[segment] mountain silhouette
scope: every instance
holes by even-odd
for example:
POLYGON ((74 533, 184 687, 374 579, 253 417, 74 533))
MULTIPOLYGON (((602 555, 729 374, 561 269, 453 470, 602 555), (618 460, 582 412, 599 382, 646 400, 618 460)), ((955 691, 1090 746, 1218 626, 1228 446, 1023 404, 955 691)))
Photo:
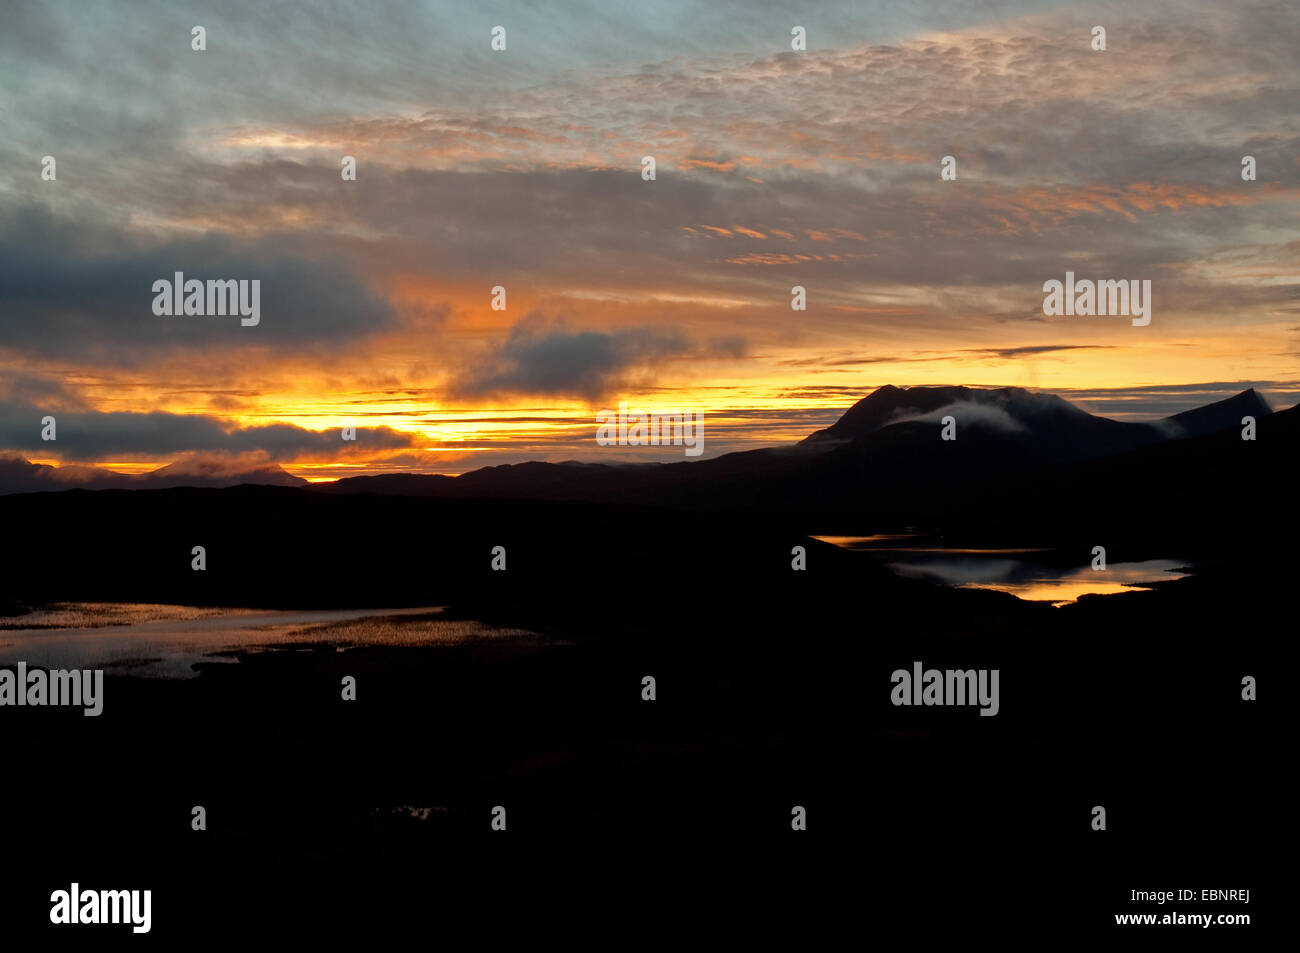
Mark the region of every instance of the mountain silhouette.
POLYGON ((1042 468, 1075 464, 1238 426, 1243 415, 1266 417, 1271 411, 1253 389, 1195 410, 1150 423, 1127 423, 1093 415, 1055 395, 1033 393, 1021 388, 912 387, 884 386, 854 405, 835 424, 792 446, 738 452, 707 460, 657 464, 530 463, 487 467, 458 476, 361 476, 312 487, 320 493, 366 492, 462 498, 494 497, 634 503, 704 509, 756 507, 853 507, 892 493, 945 492, 985 480, 1007 479, 1042 468), (951 415, 956 426, 956 440, 941 439, 941 421, 951 415))
POLYGON ((75 465, 59 467, 33 463, 18 455, 0 455, 0 494, 58 491, 76 488, 97 490, 112 489, 155 489, 173 487, 225 487, 246 484, 283 486, 306 486, 308 481, 290 474, 277 465, 248 468, 234 467, 219 460, 190 460, 169 464, 149 473, 137 475, 120 473, 100 467, 75 465))
POLYGON ((836 447, 873 433, 893 424, 917 419, 935 423, 949 413, 960 420, 962 410, 968 412, 970 424, 1013 432, 1027 432, 1037 439, 1051 438, 1052 430, 1067 436, 1075 443, 1079 455, 1113 452, 1158 441, 1163 438, 1197 436, 1240 425, 1241 416, 1263 417, 1273 411, 1253 388, 1226 399, 1153 422, 1125 423, 1092 415, 1054 394, 1035 393, 1016 387, 986 389, 952 386, 899 388, 888 384, 859 401, 832 426, 809 435, 800 445, 836 447))
POLYGON ((975 481, 947 495, 894 500, 918 525, 943 527, 950 541, 973 537, 990 544, 1013 539, 1019 544, 1066 539, 1199 554, 1217 561, 1275 562, 1277 570, 1289 564, 1289 555, 1278 555, 1300 532, 1300 511, 1284 502, 1293 493, 1294 475, 1300 459, 1300 406, 1259 417, 1254 439, 1244 439, 1238 412, 1255 405, 1248 392, 1212 406, 1235 417, 1229 427, 1193 437, 1167 440, 1125 453, 1069 465, 1044 468, 1011 479, 975 481), (1265 514, 1262 518, 1253 511, 1259 505, 1265 514))
MULTIPOLYGON (((985 408, 988 412, 977 416, 986 426, 1019 429, 1031 423, 1037 426, 1048 426, 1055 420, 1090 416, 1061 398, 1050 394, 1035 394, 1020 388, 975 389, 962 386, 934 386, 902 388, 887 384, 858 402, 830 427, 814 433, 801 442, 806 445, 829 445, 842 444, 878 431, 891 424, 918 419, 937 421, 950 412, 973 407, 985 408)), ((1116 432, 1132 427, 1105 420, 1116 432)))
MULTIPOLYGON (((555 643, 510 650, 508 638, 430 650, 408 645, 243 652, 239 664, 200 664, 197 678, 167 684, 110 669, 107 692, 118 737, 160 735, 169 751, 197 737, 214 739, 203 759, 145 765, 148 797, 118 785, 101 808, 132 842, 175 844, 174 805, 226 778, 219 803, 236 804, 248 776, 285 795, 236 808, 240 829, 316 856, 324 824, 347 818, 342 840, 379 843, 375 804, 450 805, 444 823, 473 818, 473 844, 481 844, 485 804, 499 791, 570 831, 592 823, 591 790, 619 799, 598 818, 602 833, 651 815, 668 831, 715 839, 692 795, 675 806, 666 792, 712 790, 742 811, 734 831, 747 840, 808 792, 852 818, 858 755, 866 749, 914 773, 935 762, 934 782, 907 786, 887 808, 905 834, 935 823, 952 799, 947 779, 1024 763, 1026 750, 1059 799, 1032 809, 1032 829, 1049 838, 1078 803, 1079 758, 1106 789, 1119 790, 1171 770, 1149 754, 1169 746, 1168 712, 1197 699, 1197 741, 1233 748, 1261 735, 1253 707, 1239 703, 1240 674, 1271 670, 1242 625, 1248 615, 1265 620, 1260 640, 1285 634, 1298 512, 1289 505, 1300 438, 1300 407, 1259 418, 1256 440, 1243 440, 1237 414, 1252 398, 1182 420, 1186 428, 1231 426, 1178 440, 1150 425, 1137 431, 1031 395, 1035 416, 1014 393, 980 417, 976 391, 923 414, 957 406, 958 440, 941 441, 938 421, 894 418, 824 448, 803 445, 668 465, 530 464, 488 468, 460 477, 382 476, 318 485, 85 491, 0 496, 0 520, 15 543, 0 550, 0 618, 53 602, 99 601, 276 608, 449 606, 450 616, 545 633, 555 643), (956 545, 1054 546, 1075 566, 1087 566, 1095 544, 1114 562, 1149 556, 1193 560, 1196 574, 1149 591, 1087 598, 1061 611, 1002 592, 945 587, 898 575, 867 553, 838 548, 805 534, 854 533, 911 523, 956 545), (995 666, 1013 692, 996 720, 891 705, 886 675, 919 659, 941 666, 995 666), (528 495, 654 496, 667 506, 502 497, 528 495), (1076 457, 1134 432, 1153 442, 1106 456, 1076 457), (366 687, 363 706, 338 705, 339 679, 352 674, 366 687), (664 702, 648 713, 637 692, 646 671, 664 686, 664 702), (414 748, 441 744, 416 779, 404 774, 414 748), (491 568, 497 545, 509 551, 509 572, 491 568), (808 571, 791 571, 794 546, 806 550, 808 571), (206 547, 207 569, 193 571, 193 546, 206 547), (1101 731, 1126 743, 1098 746, 1101 731), (717 513, 668 508, 713 505, 717 513), (752 500, 787 503, 746 510, 752 500)), ((94 761, 9 811, 42 835, 85 804, 83 777, 116 771, 121 746, 88 746, 94 761)), ((956 843, 976 823, 1023 823, 1025 807, 994 790, 953 819, 943 835, 956 843)), ((34 750, 54 750, 67 739, 68 723, 27 707, 18 735, 34 750)), ((438 826, 416 843, 421 862, 450 841, 438 826)), ((159 479, 228 479, 232 474, 171 472, 159 479)), ((1168 828, 1184 838, 1199 801, 1168 828)), ((1164 797, 1152 798, 1143 823, 1169 811, 1164 797)), ((1250 749, 1252 764, 1281 749, 1250 749)))
POLYGON ((1170 436, 1181 438, 1203 435, 1241 426, 1243 417, 1250 416, 1259 419, 1272 413, 1271 408, 1255 390, 1251 388, 1229 398, 1166 418, 1155 425, 1169 431, 1170 436))
MULTIPOLYGON (((1011 387, 932 386, 901 388, 887 384, 856 403, 833 424, 794 445, 738 452, 707 460, 652 463, 533 462, 485 467, 460 475, 391 474, 353 477, 310 487, 314 492, 457 498, 508 498, 628 503, 714 510, 750 507, 849 508, 871 504, 883 494, 952 493, 983 481, 1012 479, 1042 468, 1066 466, 1241 427, 1242 417, 1266 418, 1273 412, 1253 388, 1226 399, 1154 422, 1130 423, 1093 415, 1056 395, 1011 387), (951 417, 956 439, 942 440, 943 421, 951 417)), ((13 456, 0 458, 0 494, 49 490, 232 486, 242 484, 306 487, 307 482, 275 465, 242 468, 216 458, 184 460, 138 477, 93 467, 47 467, 13 456)))

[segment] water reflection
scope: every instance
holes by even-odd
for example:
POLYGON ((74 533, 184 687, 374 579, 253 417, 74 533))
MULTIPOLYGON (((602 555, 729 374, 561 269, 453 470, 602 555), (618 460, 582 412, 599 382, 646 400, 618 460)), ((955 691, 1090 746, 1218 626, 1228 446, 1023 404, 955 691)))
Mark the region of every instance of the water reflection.
POLYGON ((280 611, 130 604, 70 603, 48 607, 23 615, 4 619, 0 629, 0 665, 12 665, 21 660, 36 668, 102 668, 151 677, 193 677, 195 662, 236 662, 238 653, 328 644, 340 650, 361 645, 423 645, 452 644, 479 639, 536 638, 535 632, 492 626, 470 620, 445 618, 441 607, 386 609, 280 611))
POLYGON ((911 578, 920 578, 955 587, 991 589, 1006 592, 1025 600, 1064 605, 1090 594, 1108 594, 1149 589, 1149 583, 1185 577, 1186 561, 1161 559, 1109 564, 1105 570, 1093 570, 1090 565, 1062 565, 1059 551, 1048 549, 949 549, 924 538, 907 535, 879 535, 875 536, 824 536, 816 538, 847 549, 871 551, 898 573, 911 578))

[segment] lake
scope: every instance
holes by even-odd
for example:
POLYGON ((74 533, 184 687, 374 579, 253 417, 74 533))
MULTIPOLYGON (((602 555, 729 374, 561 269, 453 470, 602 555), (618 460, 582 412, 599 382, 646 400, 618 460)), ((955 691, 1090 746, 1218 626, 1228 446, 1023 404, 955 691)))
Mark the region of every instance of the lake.
POLYGON ((1081 565, 1065 565, 1059 550, 1026 548, 996 549, 950 548, 934 544, 932 537, 897 534, 869 536, 820 536, 815 538, 846 549, 870 552, 900 575, 929 580, 946 586, 999 590, 1029 601, 1044 601, 1059 606, 1074 602, 1083 595, 1110 594, 1150 589, 1149 583, 1176 579, 1187 575, 1187 561, 1174 559, 1152 559, 1134 562, 1109 563, 1104 571, 1091 569, 1091 560, 1081 565))
POLYGON ((491 626, 476 621, 444 618, 443 607, 383 609, 281 611, 140 604, 92 603, 59 603, 20 616, 0 617, 0 665, 15 665, 19 660, 40 668, 100 668, 125 674, 174 678, 194 677, 194 662, 238 662, 237 653, 331 644, 339 651, 362 645, 417 646, 454 644, 487 639, 538 639, 536 632, 491 626))

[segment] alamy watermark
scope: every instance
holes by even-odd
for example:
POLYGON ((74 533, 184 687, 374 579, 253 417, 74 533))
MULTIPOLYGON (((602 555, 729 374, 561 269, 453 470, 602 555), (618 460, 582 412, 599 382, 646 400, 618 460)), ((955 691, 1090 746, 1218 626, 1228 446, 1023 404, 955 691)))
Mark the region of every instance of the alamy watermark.
POLYGON ((197 279, 185 280, 183 272, 174 272, 174 280, 158 279, 153 284, 152 289, 155 295, 152 307, 155 316, 176 316, 241 315, 241 325, 247 327, 257 326, 260 322, 260 279, 210 279, 205 282, 197 279))
POLYGON ((1074 272, 1067 270, 1064 283, 1053 278, 1045 282, 1042 289, 1046 296, 1043 303, 1043 314, 1047 316, 1095 316, 1119 315, 1132 316, 1132 326, 1148 326, 1151 320, 1151 279, 1137 280, 1099 280, 1081 279, 1076 282, 1074 272))
POLYGON ((596 444, 603 446, 682 446, 686 456, 695 457, 703 452, 702 414, 697 411, 660 414, 653 413, 628 414, 627 403, 620 401, 617 414, 610 410, 601 410, 597 415, 596 444))
POLYGON ((86 717, 100 716, 103 709, 103 670, 28 670, 26 661, 19 661, 15 672, 0 668, 0 706, 82 706, 86 717))
POLYGON ((896 706, 941 705, 945 706, 980 705, 980 716, 996 716, 1000 708, 999 695, 999 669, 941 670, 923 668, 921 661, 915 661, 911 671, 900 669, 892 673, 891 703, 896 706))
POLYGON ((149 933, 151 927, 151 890, 81 890, 79 883, 72 882, 69 890, 58 890, 51 893, 50 921, 54 924, 130 924, 135 934, 149 933))

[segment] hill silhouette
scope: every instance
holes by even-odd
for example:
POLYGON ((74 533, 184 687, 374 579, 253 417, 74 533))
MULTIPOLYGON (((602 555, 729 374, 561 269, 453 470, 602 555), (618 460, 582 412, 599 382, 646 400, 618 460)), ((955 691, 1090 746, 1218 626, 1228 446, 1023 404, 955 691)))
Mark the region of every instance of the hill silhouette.
POLYGON ((154 489, 181 486, 204 487, 221 487, 249 484, 279 486, 306 486, 308 481, 290 474, 278 465, 239 467, 219 459, 197 459, 172 463, 145 474, 125 474, 94 466, 70 466, 56 467, 33 463, 17 455, 0 455, 0 494, 59 491, 76 488, 97 490, 106 489, 154 489))
MULTIPOLYGON (((642 466, 537 463, 487 468, 458 477, 403 475, 353 478, 329 485, 74 491, 0 497, 0 517, 21 545, 9 548, 3 567, 13 591, 34 598, 132 599, 202 604, 308 605, 426 605, 502 592, 485 556, 494 545, 515 545, 510 558, 534 563, 522 602, 537 607, 557 601, 549 589, 570 586, 575 566, 616 564, 650 577, 664 565, 679 565, 704 577, 717 576, 716 555, 682 548, 683 531, 728 548, 727 578, 745 588, 771 571, 786 574, 791 545, 818 546, 808 534, 856 534, 920 528, 954 542, 1084 546, 1088 541, 1143 545, 1189 557, 1235 544, 1266 546, 1268 536, 1294 529, 1294 509, 1284 506, 1300 443, 1300 407, 1273 414, 1252 391, 1172 420, 1185 432, 1211 428, 1253 409, 1259 416, 1257 440, 1242 440, 1239 425, 1183 438, 1162 437, 1163 427, 1105 421, 1055 398, 1010 389, 988 392, 929 387, 913 397, 896 389, 882 389, 849 412, 834 445, 745 452, 699 462, 642 466), (899 407, 957 408, 958 440, 940 440, 937 421, 893 418, 899 407), (85 535, 114 541, 114 560, 85 562, 67 546, 85 535), (1011 414, 1017 426, 989 425, 960 406, 984 405, 1011 414), (193 545, 206 545, 213 567, 206 575, 190 572, 188 555, 193 545), (1267 520, 1241 517, 1243 505, 1273 500, 1267 520), (233 564, 242 576, 225 587, 212 585, 233 564), (1132 445, 1117 453, 1102 454, 1102 447, 1132 445)), ((855 586, 903 591, 855 568, 855 586)), ((188 478, 162 470, 154 481, 188 478)))
POLYGON ((1018 388, 917 387, 905 389, 887 385, 857 403, 834 424, 793 446, 738 452, 707 460, 659 464, 530 463, 482 468, 457 477, 406 475, 356 477, 314 486, 312 491, 331 494, 374 493, 457 498, 488 497, 619 502, 709 510, 764 508, 853 511, 878 510, 883 494, 913 495, 921 491, 952 494, 971 484, 1019 477, 1044 467, 1066 466, 1239 426, 1242 416, 1267 417, 1272 411, 1254 390, 1153 423, 1125 423, 1093 415, 1052 394, 1037 394, 1018 388), (956 423, 956 440, 941 440, 941 420, 950 415, 956 423))
MULTIPOLYGON (((937 421, 861 412, 834 442, 651 467, 534 463, 453 477, 373 477, 322 487, 252 485, 17 494, 0 497, 0 518, 11 544, 0 549, 0 618, 39 603, 79 600, 289 608, 448 605, 450 616, 520 626, 547 636, 544 646, 320 646, 243 654, 238 664, 206 663, 186 682, 135 678, 127 667, 106 672, 108 742, 44 764, 7 801, 16 845, 67 870, 73 815, 100 832, 101 866, 81 879, 120 883, 125 858, 151 855, 225 874, 259 843, 276 844, 275 877, 292 862, 332 872, 342 858, 366 871, 447 868, 460 879, 465 857, 502 857, 485 844, 488 806, 509 804, 511 827, 564 852, 587 840, 644 846, 702 843, 790 852, 782 869, 841 868, 864 850, 909 857, 921 832, 935 843, 970 844, 973 831, 1011 832, 1087 874, 1129 860, 1118 836, 1099 855, 1086 820, 1092 803, 1109 805, 1118 829, 1179 864, 1214 857, 1213 877, 1243 844, 1268 836, 1259 811, 1227 811, 1220 824, 1203 828, 1205 804, 1239 789, 1238 773, 1204 769, 1206 749, 1265 767, 1278 755, 1265 732, 1273 709, 1240 702, 1241 674, 1269 673, 1272 631, 1242 631, 1243 600, 1261 618, 1286 618, 1297 509, 1288 505, 1300 436, 1300 410, 1260 416, 1256 441, 1243 441, 1233 417, 1250 396, 1182 424, 1226 429, 1181 439, 1103 422, 1061 401, 991 399, 986 417, 958 408, 958 441, 940 441, 937 421), (947 588, 897 575, 872 557, 809 539, 808 532, 871 532, 908 524, 966 542, 1053 545, 1080 567, 1098 542, 1115 562, 1151 546, 1159 556, 1203 559, 1192 576, 1142 592, 1091 598, 1062 610, 991 591, 947 588), (891 705, 889 673, 919 661, 942 668, 997 668, 1005 690, 1001 713, 891 705), (822 854, 793 853, 788 840, 791 804, 803 805, 828 836, 822 854), (85 779, 119 776, 126 739, 144 739, 160 756, 130 762, 136 785, 100 784, 88 798, 85 779), (213 813, 213 837, 189 838, 189 805, 202 802, 213 813), (1170 711, 1183 711, 1196 699, 1196 731, 1170 731, 1170 711), (1099 457, 1098 449, 1142 431, 1145 443, 1099 457), (364 703, 340 702, 343 677, 356 677, 364 703), (661 686, 653 705, 639 696, 645 674, 661 686), (207 570, 191 570, 192 546, 206 547, 207 570), (394 813, 404 805, 431 809, 425 821, 394 813), (508 570, 491 569, 493 547, 507 549, 508 570), (807 570, 792 571, 794 547, 805 547, 807 570)), ((13 734, 30 751, 60 751, 81 714, 11 709, 13 734)), ((940 394, 924 414, 981 399, 940 394)), ((1061 909, 1056 879, 1041 898, 1061 909)))
MULTIPOLYGON (((1091 414, 1057 396, 1018 388, 922 387, 900 388, 887 384, 856 403, 833 424, 794 445, 731 453, 713 459, 662 464, 547 463, 539 462, 484 467, 455 477, 430 474, 389 474, 352 477, 313 486, 316 492, 338 494, 366 493, 457 498, 488 497, 624 502, 704 509, 732 509, 751 506, 853 505, 872 495, 907 488, 945 488, 1118 454, 1170 440, 1191 438, 1238 426, 1243 416, 1266 417, 1272 410, 1254 390, 1147 424, 1122 422, 1091 414), (957 440, 940 441, 941 420, 955 420, 957 440)), ((271 463, 242 467, 217 458, 180 461, 139 476, 86 466, 49 467, 12 455, 0 457, 0 494, 69 489, 141 489, 185 486, 222 487, 239 485, 306 486, 308 482, 271 463)))

